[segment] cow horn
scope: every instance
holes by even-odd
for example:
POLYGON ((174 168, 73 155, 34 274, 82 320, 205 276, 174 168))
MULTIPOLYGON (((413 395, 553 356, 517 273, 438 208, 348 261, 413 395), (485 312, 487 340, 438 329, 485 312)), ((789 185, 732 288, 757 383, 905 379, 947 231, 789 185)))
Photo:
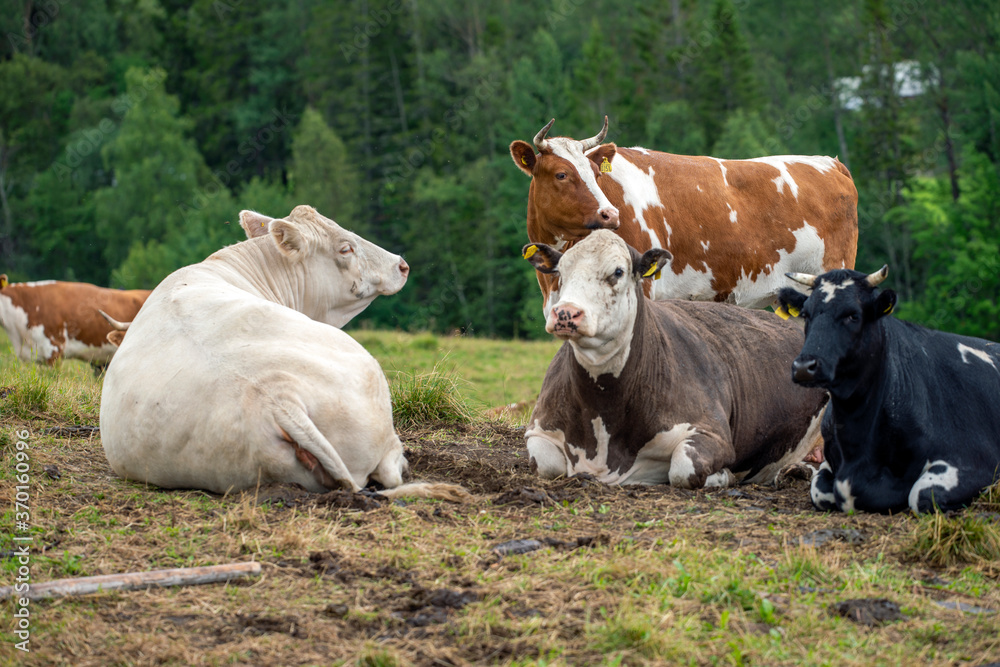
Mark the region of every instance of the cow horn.
POLYGON ((789 273, 784 274, 790 279, 811 288, 815 286, 816 276, 814 275, 799 273, 789 273))
POLYGON ((593 137, 587 139, 581 140, 583 150, 586 151, 596 147, 601 144, 607 134, 608 126, 608 117, 606 114, 603 127, 599 133, 593 137))
POLYGON ((533 142, 535 146, 540 152, 549 147, 545 137, 547 133, 555 121, 554 117, 550 122, 541 129, 536 135, 533 142))
POLYGON ((871 287, 875 287, 885 280, 888 274, 888 267, 886 263, 879 270, 867 276, 866 281, 871 287))
POLYGON ((120 331, 126 331, 132 323, 130 322, 120 322, 116 320, 99 308, 98 311, 108 322, 115 330, 120 331))

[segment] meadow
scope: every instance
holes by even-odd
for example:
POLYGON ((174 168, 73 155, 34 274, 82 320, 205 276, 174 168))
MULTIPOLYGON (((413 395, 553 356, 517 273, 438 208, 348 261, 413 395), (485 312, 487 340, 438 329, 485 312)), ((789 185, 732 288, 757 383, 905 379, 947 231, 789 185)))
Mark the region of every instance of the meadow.
POLYGON ((15 650, 13 603, 4 600, 0 614, 0 662, 29 665, 751 665, 983 665, 1000 660, 1000 493, 996 487, 959 514, 926 516, 830 515, 810 508, 807 479, 785 478, 778 485, 691 492, 668 487, 614 488, 583 478, 543 481, 532 475, 523 448, 523 417, 487 416, 487 409, 534 398, 555 345, 354 330, 353 334, 381 361, 392 384, 398 426, 415 479, 457 481, 474 493, 474 502, 462 505, 423 500, 393 502, 339 491, 316 495, 286 484, 223 497, 199 491, 168 491, 116 478, 103 456, 98 429, 101 380, 85 365, 69 361, 52 368, 20 363, 0 344, 0 487, 4 530, 0 534, 0 585, 13 582, 18 565, 12 553, 17 433, 29 431, 31 581, 246 561, 261 563, 261 576, 224 584, 119 592, 30 602, 30 653, 15 650))

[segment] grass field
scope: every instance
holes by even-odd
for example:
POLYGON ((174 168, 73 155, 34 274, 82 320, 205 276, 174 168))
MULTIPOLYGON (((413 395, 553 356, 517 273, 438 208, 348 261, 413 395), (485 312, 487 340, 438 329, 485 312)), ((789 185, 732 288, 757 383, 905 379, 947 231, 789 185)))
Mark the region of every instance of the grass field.
MULTIPOLYGON (((30 581, 244 561, 261 562, 261 577, 227 584, 117 592, 30 603, 30 654, 16 651, 14 605, 0 602, 0 663, 36 665, 907 665, 983 665, 1000 659, 1000 496, 996 489, 961 514, 928 517, 819 514, 810 507, 807 480, 787 479, 781 485, 692 492, 665 487, 615 488, 580 479, 541 481, 530 472, 517 424, 480 418, 464 423, 425 423, 400 431, 415 478, 463 483, 476 497, 471 504, 453 505, 432 501, 388 502, 338 491, 316 496, 286 485, 223 497, 198 491, 168 491, 117 479, 104 458, 98 433, 79 430, 98 425, 100 380, 78 362, 51 368, 23 364, 0 352, 0 585, 13 583, 21 565, 11 555, 14 535, 31 535, 30 581), (18 432, 29 431, 29 532, 14 531, 18 432), (866 610, 883 616, 864 624, 866 610)), ((478 406, 533 398, 555 345, 354 332, 397 383, 397 373, 424 373, 451 363, 478 406)))

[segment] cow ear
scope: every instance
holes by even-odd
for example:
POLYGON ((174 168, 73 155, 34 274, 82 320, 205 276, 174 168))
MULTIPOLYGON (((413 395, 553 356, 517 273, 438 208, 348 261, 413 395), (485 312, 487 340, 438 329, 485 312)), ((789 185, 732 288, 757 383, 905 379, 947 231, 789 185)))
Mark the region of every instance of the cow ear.
POLYGON ((538 243, 526 244, 522 251, 522 255, 526 259, 540 272, 548 274, 556 273, 559 262, 562 256, 562 253, 545 244, 538 243))
POLYGON ((591 151, 586 155, 596 164, 599 172, 612 172, 612 167, 611 162, 612 162, 617 150, 616 144, 612 143, 608 143, 599 146, 591 151))
POLYGON ((780 317, 787 320, 790 317, 798 317, 809 295, 803 293, 793 288, 786 287, 779 290, 774 308, 774 312, 780 317))
POLYGON ((283 219, 275 219, 269 225, 269 232, 280 252, 291 259, 301 259, 311 254, 313 249, 312 237, 303 230, 298 223, 283 219))
POLYGON ((246 234, 248 239, 266 235, 268 232, 268 225, 274 218, 249 210, 242 210, 239 215, 240 224, 246 234))
POLYGON ((523 172, 529 176, 532 175, 536 162, 536 155, 533 147, 525 141, 520 140, 516 140, 510 144, 510 152, 515 165, 523 172))
POLYGON ((879 293, 874 302, 873 307, 873 319, 876 320, 884 316, 892 313, 895 307, 897 300, 897 294, 890 288, 879 293))
POLYGON ((650 277, 655 280, 660 278, 660 275, 663 269, 668 267, 672 259, 672 255, 668 250, 661 248, 652 248, 646 252, 636 260, 637 252, 633 256, 633 272, 644 278, 650 277))

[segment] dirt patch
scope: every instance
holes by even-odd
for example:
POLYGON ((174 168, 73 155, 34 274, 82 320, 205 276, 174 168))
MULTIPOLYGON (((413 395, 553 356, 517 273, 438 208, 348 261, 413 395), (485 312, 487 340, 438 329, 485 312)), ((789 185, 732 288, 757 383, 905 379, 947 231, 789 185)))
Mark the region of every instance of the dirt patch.
MULTIPOLYGON (((35 525, 32 576, 37 580, 251 560, 262 563, 262 576, 230 584, 130 592, 38 603, 32 609, 34 643, 25 664, 103 665, 108 664, 381 664, 414 665, 593 664, 604 658, 624 664, 705 664, 741 661, 759 664, 801 664, 803 654, 785 646, 815 646, 816 662, 847 664, 895 663, 948 664, 987 657, 1000 630, 1000 567, 989 562, 938 569, 900 556, 913 520, 910 516, 832 515, 814 511, 809 500, 809 482, 799 473, 787 475, 780 485, 692 491, 665 486, 626 488, 606 486, 587 476, 543 481, 529 470, 521 429, 499 422, 472 427, 432 426, 401 433, 414 480, 460 483, 476 495, 470 504, 383 498, 374 487, 358 494, 340 491, 314 495, 295 485, 274 485, 224 497, 197 491, 166 491, 117 479, 105 461, 99 439, 63 431, 41 434, 32 443, 32 508, 35 525), (841 601, 892 600, 907 618, 867 625, 862 611, 830 612, 841 601), (884 641, 871 641, 869 633, 895 633, 884 641)), ((3 543, 0 559, 15 545, 3 543)))

